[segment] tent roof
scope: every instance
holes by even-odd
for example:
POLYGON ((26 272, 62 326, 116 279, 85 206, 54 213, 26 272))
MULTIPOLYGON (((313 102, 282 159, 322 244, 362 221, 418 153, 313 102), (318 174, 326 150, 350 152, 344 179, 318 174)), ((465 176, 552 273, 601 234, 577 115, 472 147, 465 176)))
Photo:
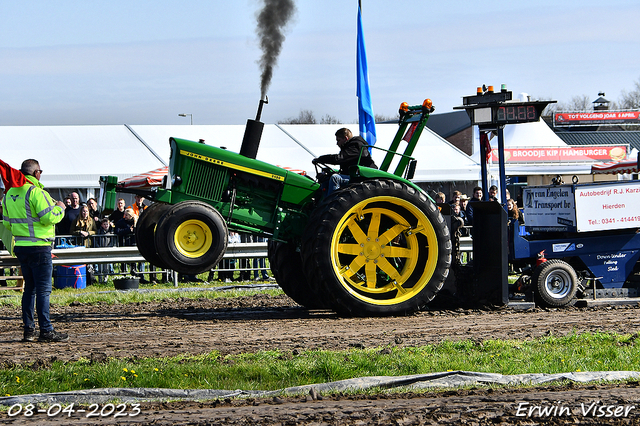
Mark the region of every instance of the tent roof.
MULTIPOLYGON (((328 153, 337 153, 339 149, 335 143, 336 125, 285 125, 265 124, 256 159, 275 165, 306 171, 310 176, 315 176, 315 170, 311 162, 312 158, 328 153), (306 149, 295 142, 300 142, 306 149)), ((460 150, 430 130, 425 128, 412 156, 418 160, 414 181, 478 181, 480 166, 460 150)), ((199 126, 195 125, 163 126, 130 126, 153 149, 168 160, 169 153, 169 136, 196 141, 203 138, 206 145, 223 146, 232 151, 239 152, 245 129, 245 125, 233 125, 199 126)), ((376 127, 378 146, 387 150, 398 128, 397 124, 378 124, 376 127)), ((372 154, 375 162, 380 165, 385 155, 384 151, 374 149, 372 154)), ((357 125, 351 125, 352 131, 357 134, 357 125)))
MULTIPOLYGON (((506 125, 503 131, 505 148, 528 147, 548 147, 567 146, 567 144, 561 139, 542 121, 535 122, 506 125)), ((479 131, 477 126, 474 126, 474 142, 473 144, 474 150, 472 158, 479 161, 480 153, 479 148, 480 144, 479 139, 479 131)), ((498 141, 497 137, 493 137, 490 141, 492 149, 496 149, 498 145, 498 141)))
MULTIPOLYGON (((169 138, 174 137, 196 141, 203 138, 206 144, 225 147, 239 153, 245 129, 244 125, 108 125, 104 126, 0 126, 0 140, 4 141, 0 159, 18 169, 24 159, 37 158, 43 168, 42 183, 49 188, 98 188, 100 175, 115 175, 121 180, 168 165, 170 152, 169 138)), ((315 170, 311 162, 315 156, 338 152, 335 140, 336 125, 284 125, 266 124, 264 128, 263 135, 257 155, 258 159, 278 166, 305 171, 315 177, 315 170), (300 146, 294 138, 307 148, 300 146)), ((425 128, 413 155, 419 162, 414 181, 478 181, 480 164, 430 130, 425 128)), ((378 146, 387 150, 398 128, 396 124, 381 124, 377 126, 378 146)), ((373 157, 377 164, 381 164, 385 152, 374 148, 373 157)), ((348 126, 357 134, 357 125, 348 126)))
POLYGON ((601 130, 588 132, 584 131, 557 131, 556 133, 563 141, 569 145, 586 145, 609 144, 628 144, 632 148, 640 150, 640 131, 635 130, 617 131, 603 131, 601 130))
MULTIPOLYGON (((566 143, 554 133, 545 122, 541 120, 542 121, 509 125, 504 127, 504 142, 505 148, 528 148, 551 147, 567 147, 566 143)), ((546 163, 529 164, 515 163, 507 163, 505 167, 507 175, 536 175, 559 174, 591 174, 591 164, 546 163)), ((479 132, 477 126, 474 129, 474 152, 472 156, 474 160, 479 161, 480 156, 479 147, 479 132)), ((497 137, 493 137, 490 141, 492 149, 497 149, 498 143, 497 137)), ((497 168, 497 164, 494 164, 492 168, 497 168)))
POLYGON ((124 126, 112 126, 0 126, 0 140, 3 146, 0 158, 18 170, 25 159, 34 158, 38 160, 43 171, 42 182, 48 188, 97 188, 100 175, 112 174, 124 178, 132 176, 138 172, 154 169, 164 165, 124 126))

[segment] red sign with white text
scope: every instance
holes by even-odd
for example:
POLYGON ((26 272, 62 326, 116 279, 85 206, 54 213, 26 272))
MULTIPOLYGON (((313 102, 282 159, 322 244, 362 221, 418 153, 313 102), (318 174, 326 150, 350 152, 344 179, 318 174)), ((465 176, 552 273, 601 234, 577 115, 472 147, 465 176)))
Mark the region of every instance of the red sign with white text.
POLYGON ((603 111, 599 112, 586 112, 564 113, 558 113, 554 114, 554 122, 555 126, 586 125, 603 125, 636 124, 640 124, 640 111, 603 111))
MULTIPOLYGON (((626 159, 627 155, 627 146, 623 145, 615 146, 593 145, 587 146, 555 147, 519 148, 504 148, 505 163, 538 162, 582 162, 605 161, 617 161, 626 159)), ((491 158, 493 162, 497 162, 499 158, 497 149, 493 149, 491 153, 491 158)))

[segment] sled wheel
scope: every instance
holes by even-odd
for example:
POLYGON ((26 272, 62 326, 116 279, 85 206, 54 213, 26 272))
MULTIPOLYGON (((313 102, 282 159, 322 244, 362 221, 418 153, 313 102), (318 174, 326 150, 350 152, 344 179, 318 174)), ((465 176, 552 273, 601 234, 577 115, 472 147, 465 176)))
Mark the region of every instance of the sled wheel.
POLYGON ((154 203, 144 210, 137 223, 135 230, 136 244, 141 255, 150 263, 163 269, 168 268, 161 260, 157 252, 155 244, 155 234, 156 226, 162 217, 169 209, 170 205, 159 203, 154 203))
POLYGON ((396 315, 412 313, 424 307, 442 287, 447 276, 451 262, 451 243, 447 226, 435 204, 423 193, 404 183, 387 180, 372 180, 352 185, 334 194, 319 206, 310 219, 303 240, 303 258, 307 276, 315 286, 323 291, 332 308, 342 315, 396 315))
POLYGON ((155 237, 155 244, 157 253, 161 260, 168 268, 184 274, 198 274, 213 269, 222 258, 226 249, 228 240, 228 232, 226 224, 220 213, 208 204, 198 201, 185 201, 170 207, 161 219, 156 228, 155 237))
POLYGON ((268 256, 272 272, 279 286, 283 289, 284 293, 300 305, 308 309, 319 309, 326 308, 326 304, 320 299, 319 293, 312 288, 312 284, 306 279, 302 262, 302 258, 294 243, 275 242, 270 240, 268 244, 268 256))
POLYGON ((532 282, 536 287, 536 293, 542 305, 550 307, 558 307, 568 305, 574 300, 577 290, 578 279, 575 270, 567 263, 561 260, 554 259, 543 263, 534 270, 532 277, 532 282))

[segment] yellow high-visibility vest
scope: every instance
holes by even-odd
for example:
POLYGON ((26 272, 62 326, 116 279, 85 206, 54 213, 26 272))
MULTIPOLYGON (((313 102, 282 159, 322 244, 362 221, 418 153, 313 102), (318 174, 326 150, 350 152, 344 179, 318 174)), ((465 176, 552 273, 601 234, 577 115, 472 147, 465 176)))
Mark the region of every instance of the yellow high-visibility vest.
POLYGON ((20 187, 14 187, 7 190, 3 204, 3 224, 13 235, 15 239, 15 246, 38 246, 51 245, 55 239, 55 224, 61 221, 64 216, 64 211, 44 189, 43 185, 34 177, 28 175, 26 184, 20 187))

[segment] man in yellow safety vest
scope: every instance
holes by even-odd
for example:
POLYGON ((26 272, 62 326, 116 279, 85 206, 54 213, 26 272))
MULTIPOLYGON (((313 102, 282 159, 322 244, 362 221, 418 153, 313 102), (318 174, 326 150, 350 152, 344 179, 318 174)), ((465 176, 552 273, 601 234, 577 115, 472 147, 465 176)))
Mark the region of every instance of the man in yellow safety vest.
POLYGON ((24 341, 35 341, 37 337, 40 342, 63 342, 69 339, 68 335, 54 330, 49 313, 49 298, 52 288, 52 264, 51 251, 55 236, 55 226, 64 216, 65 204, 60 201, 56 201, 44 190, 44 186, 40 183, 41 170, 38 161, 29 158, 22 163, 21 170, 27 181, 21 186, 12 187, 6 191, 3 207, 3 224, 14 235, 15 241, 14 252, 20 263, 24 280, 24 290, 22 298, 22 314, 24 329, 24 341), (36 332, 34 318, 34 303, 37 314, 40 333, 36 332))

